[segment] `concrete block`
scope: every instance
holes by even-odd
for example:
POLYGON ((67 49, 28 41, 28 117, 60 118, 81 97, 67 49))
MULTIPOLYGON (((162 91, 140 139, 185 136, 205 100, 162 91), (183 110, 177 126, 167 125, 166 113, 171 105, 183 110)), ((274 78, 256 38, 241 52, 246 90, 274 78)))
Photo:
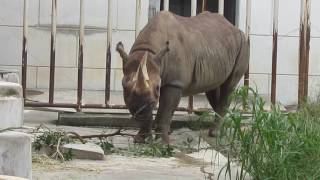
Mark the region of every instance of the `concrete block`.
POLYGON ((283 0, 279 1, 279 32, 278 30, 279 35, 284 35, 297 36, 299 35, 300 17, 300 7, 301 1, 299 0, 283 0))
MULTIPOLYGON (((22 0, 1 0, 0 5, 1 9, 0 14, 0 25, 17 26, 22 26, 23 22, 23 8, 24 4, 22 0)), ((29 14, 28 17, 28 24, 32 26, 37 25, 38 21, 38 16, 39 0, 29 0, 28 9, 29 14)))
POLYGON ((85 143, 87 144, 66 144, 61 147, 61 151, 64 152, 68 152, 70 149, 72 152, 73 158, 78 159, 82 159, 99 160, 103 160, 104 158, 104 153, 103 149, 99 146, 95 144, 89 143, 85 143))
MULTIPOLYGON (((271 35, 272 33, 272 14, 271 16, 272 10, 272 1, 268 0, 261 0, 259 1, 252 1, 251 8, 251 32, 252 34, 265 35, 271 35)), ((245 7, 244 10, 245 12, 245 7)))
POLYGON ((135 30, 135 17, 136 5, 136 1, 130 0, 119 0, 117 9, 118 15, 117 14, 118 29, 125 30, 135 30))
POLYGON ((309 75, 320 75, 320 50, 319 52, 320 46, 320 39, 318 38, 311 38, 310 40, 310 44, 309 67, 309 75))
POLYGON ((0 175, 0 179, 3 180, 27 180, 27 179, 14 176, 10 176, 0 175))
POLYGON ((308 97, 313 100, 320 100, 319 97, 320 99, 320 76, 309 76, 308 81, 309 79, 308 84, 308 97))
POLYGON ((5 175, 16 176, 25 178, 32 179, 32 167, 31 144, 31 140, 30 136, 24 133, 17 132, 13 132, 4 132, 0 133, 0 174, 5 175))
POLYGON ((298 74, 299 56, 299 38, 297 37, 279 37, 278 42, 278 53, 277 72, 279 74, 298 74))
MULTIPOLYGON (((93 31, 85 31, 87 32, 84 38, 85 38, 84 53, 84 67, 93 68, 105 68, 106 62, 107 41, 107 36, 106 32, 102 31, 95 31, 91 30, 93 31)), ((112 53, 116 53, 115 49, 111 49, 112 53)))
POLYGON ((271 74, 272 64, 272 37, 270 36, 253 36, 253 35, 249 38, 251 38, 250 63, 250 73, 262 73, 271 74))
MULTIPOLYGON (((104 90, 105 88, 105 82, 106 70, 104 69, 84 69, 83 80, 83 88, 87 90, 104 90)), ((110 80, 110 84, 114 83, 113 82, 111 78, 110 80)))
POLYGON ((3 81, 15 83, 20 83, 19 72, 18 70, 5 70, 0 68, 0 81, 3 81))
POLYGON ((320 1, 316 1, 315 0, 311 1, 311 10, 310 19, 312 23, 311 28, 311 36, 314 37, 320 37, 320 21, 317 20, 320 15, 320 11, 319 11, 318 7, 320 7, 320 1))
MULTIPOLYGON (((108 1, 102 0, 84 0, 84 9, 85 25, 91 27, 106 27, 107 23, 107 17, 108 1)), ((69 0, 65 1, 57 2, 57 21, 58 25, 69 26, 79 26, 80 10, 80 1, 76 0, 69 0)), ((46 25, 51 24, 51 0, 41 0, 40 7, 40 25, 46 25)), ((113 9, 112 7, 113 15, 113 27, 116 27, 117 21, 117 7, 118 1, 113 1, 113 9)))
MULTIPOLYGON (((28 61, 28 65, 39 66, 49 66, 50 62, 50 39, 51 33, 49 29, 39 28, 30 28, 29 37, 29 46, 28 61)), ((71 67, 76 67, 77 65, 78 39, 77 34, 78 34, 76 30, 66 30, 58 29, 56 39, 56 66, 71 67)))
POLYGON ((13 127, 21 127, 23 123, 23 103, 22 92, 22 88, 19 84, 1 81, 0 82, 0 112, 1 116, 0 125, 0 129, 3 129, 13 127))
POLYGON ((253 89, 257 88, 260 95, 261 94, 270 95, 271 93, 271 75, 267 74, 250 74, 250 79, 249 83, 250 87, 255 88, 253 89))
POLYGON ((115 69, 114 72, 115 72, 114 79, 115 77, 114 84, 114 90, 117 91, 123 91, 122 82, 123 74, 123 70, 121 69, 115 69))
POLYGON ((1 56, 0 65, 21 65, 21 61, 22 43, 22 28, 20 27, 14 27, 0 26, 0 52, 1 56))
MULTIPOLYGON (((72 68, 56 67, 55 78, 55 88, 60 89, 76 89, 77 87, 77 68, 72 68)), ((49 67, 39 67, 38 69, 37 84, 37 88, 45 88, 45 89, 49 87, 49 67)))
MULTIPOLYGON (((93 27, 107 27, 108 7, 108 1, 102 0, 85 0, 84 3, 85 7, 84 12, 85 10, 85 22, 86 26, 93 27)), ((116 29, 117 25, 117 10, 118 0, 116 1, 112 1, 112 28, 115 29, 116 29)))
POLYGON ((114 68, 122 68, 122 60, 118 52, 115 51, 116 45, 121 40, 127 53, 129 53, 130 50, 135 40, 135 32, 133 31, 125 31, 119 30, 121 31, 113 32, 112 49, 112 58, 111 67, 114 68))
POLYGON ((277 93, 276 100, 280 102, 284 105, 296 105, 298 102, 298 76, 296 75, 277 75, 277 93))

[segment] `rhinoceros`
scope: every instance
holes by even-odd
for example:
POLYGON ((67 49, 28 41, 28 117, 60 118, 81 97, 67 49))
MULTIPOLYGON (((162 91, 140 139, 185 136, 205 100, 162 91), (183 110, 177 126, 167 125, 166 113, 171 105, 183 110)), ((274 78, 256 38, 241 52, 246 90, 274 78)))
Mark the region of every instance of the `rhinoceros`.
MULTIPOLYGON (((158 110, 154 122, 156 137, 161 138, 164 143, 169 143, 169 137, 171 120, 174 112, 180 101, 181 97, 193 95, 200 93, 205 93, 208 100, 214 111, 221 116, 225 115, 225 110, 229 105, 227 98, 229 94, 233 91, 248 68, 249 58, 249 43, 243 32, 231 24, 222 16, 218 14, 209 12, 205 12, 193 17, 184 17, 165 11, 161 11, 152 18, 140 32, 128 55, 125 51, 121 41, 117 44, 116 48, 123 62, 123 70, 124 76, 122 80, 123 94, 126 105, 135 120, 140 123, 140 130, 134 138, 135 142, 144 142, 146 138, 151 136, 153 112, 155 107, 159 104, 158 110)), ((217 118, 209 129, 209 135, 214 136, 219 125, 220 120, 217 118)))

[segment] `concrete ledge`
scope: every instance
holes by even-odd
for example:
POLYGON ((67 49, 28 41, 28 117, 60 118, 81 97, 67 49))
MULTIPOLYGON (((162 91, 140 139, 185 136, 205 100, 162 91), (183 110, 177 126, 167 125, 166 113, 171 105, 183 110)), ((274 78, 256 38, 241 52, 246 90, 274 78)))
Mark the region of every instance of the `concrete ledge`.
POLYGON ((19 71, 17 70, 8 70, 0 69, 0 81, 3 81, 16 83, 20 83, 19 75, 19 71))
POLYGON ((31 140, 30 136, 24 133, 14 132, 10 131, 6 132, 0 133, 0 174, 5 175, 21 177, 29 179, 33 178, 32 177, 32 163, 31 140))
POLYGON ((21 127, 23 123, 23 107, 24 107, 22 95, 22 89, 21 85, 14 83, 0 81, 0 112, 1 116, 0 123, 0 129, 2 129, 14 127, 21 127))
MULTIPOLYGON (((105 114, 99 113, 101 114, 93 113, 69 113, 61 112, 63 113, 59 113, 58 122, 59 125, 78 126, 94 126, 117 127, 121 127, 126 128, 124 127, 138 128, 139 122, 132 120, 130 115, 128 114, 105 114)), ((173 119, 172 120, 171 128, 175 128, 188 127, 192 126, 198 121, 199 117, 200 116, 194 115, 174 115, 173 119)), ((210 121, 205 121, 200 125, 207 127, 209 127, 213 121, 214 120, 210 121)))

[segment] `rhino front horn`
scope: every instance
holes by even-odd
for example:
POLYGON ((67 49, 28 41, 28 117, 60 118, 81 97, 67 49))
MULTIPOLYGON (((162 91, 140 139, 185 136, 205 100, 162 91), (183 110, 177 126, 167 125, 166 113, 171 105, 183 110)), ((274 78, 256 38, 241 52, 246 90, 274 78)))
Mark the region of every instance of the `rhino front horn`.
POLYGON ((143 88, 149 88, 149 82, 148 84, 149 78, 149 77, 147 69, 147 61, 148 53, 146 52, 143 57, 140 63, 136 73, 133 79, 135 82, 136 80, 136 87, 143 88))

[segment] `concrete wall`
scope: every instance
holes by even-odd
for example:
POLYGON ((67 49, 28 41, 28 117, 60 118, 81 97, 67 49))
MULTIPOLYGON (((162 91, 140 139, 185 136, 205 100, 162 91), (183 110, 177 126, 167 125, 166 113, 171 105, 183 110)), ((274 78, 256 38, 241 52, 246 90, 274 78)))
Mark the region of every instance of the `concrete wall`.
MULTIPOLYGON (((277 100, 285 104, 293 104, 297 103, 298 83, 298 63, 300 0, 280 0, 279 15, 279 34, 277 100)), ((84 89, 100 90, 104 89, 106 38, 107 8, 107 0, 85 0, 85 21, 86 25, 84 55, 84 89)), ((269 95, 271 87, 272 16, 272 0, 261 0, 252 2, 251 47, 250 77, 252 86, 256 84, 261 94, 269 95)), ((31 26, 29 34, 29 49, 28 88, 48 88, 49 69, 51 0, 29 0, 29 22, 31 26)), ((79 36, 77 28, 79 21, 79 0, 58 1, 58 22, 56 72, 56 88, 63 89, 75 89, 77 81, 77 44, 79 36)), ((0 68, 11 69, 21 69, 22 19, 23 0, 0 0, 0 68)), ((135 0, 113 0, 113 19, 111 90, 122 91, 121 80, 122 76, 121 63, 118 54, 114 51, 115 45, 120 40, 124 42, 125 48, 129 50, 134 40, 135 0)), ((320 23, 316 19, 319 15, 320 1, 312 0, 311 13, 312 30, 311 34, 310 67, 309 87, 311 96, 315 94, 320 83, 320 52, 316 50, 320 48, 320 23)), ((245 16, 245 0, 238 0, 238 26, 244 30, 245 16)), ((141 27, 147 22, 149 10, 149 0, 142 0, 141 27)))
MULTIPOLYGON (((277 89, 277 100, 285 104, 296 104, 298 99, 298 77, 299 55, 299 36, 300 14, 300 0, 279 0, 279 33, 278 46, 277 89)), ((257 86, 260 93, 270 95, 271 93, 271 79, 272 57, 272 15, 273 17, 272 0, 260 0, 258 1, 252 0, 251 23, 251 34, 250 32, 251 44, 250 83, 257 86)), ((320 14, 320 1, 315 0, 311 0, 311 32, 309 76, 309 95, 313 97, 319 93, 320 81, 320 52, 318 51, 320 48, 320 23, 317 19, 320 14)), ((239 10, 238 24, 240 28, 244 30, 245 24, 245 14, 246 0, 239 0, 238 10, 239 10)))
MULTIPOLYGON (((86 27, 85 32, 84 61, 84 89, 103 90, 105 79, 106 39, 107 12, 108 0, 84 0, 85 4, 85 23, 86 27)), ((28 88, 48 88, 49 84, 50 38, 51 10, 51 0, 29 0, 29 25, 28 70, 27 84, 28 88)), ((66 0, 58 1, 57 7, 58 11, 57 21, 58 25, 57 34, 56 67, 56 79, 55 81, 57 89, 75 89, 77 86, 77 73, 78 43, 79 35, 78 30, 80 5, 78 0, 66 0)), ((22 31, 23 0, 0 0, 0 69, 21 69, 22 31)), ((113 0, 112 15, 113 27, 112 41, 111 90, 121 91, 122 65, 120 58, 114 49, 117 42, 121 40, 124 44, 126 50, 129 51, 134 41, 135 29, 135 0, 113 0)), ((149 5, 148 0, 142 0, 141 21, 141 28, 146 24, 148 17, 148 11, 149 5)))

